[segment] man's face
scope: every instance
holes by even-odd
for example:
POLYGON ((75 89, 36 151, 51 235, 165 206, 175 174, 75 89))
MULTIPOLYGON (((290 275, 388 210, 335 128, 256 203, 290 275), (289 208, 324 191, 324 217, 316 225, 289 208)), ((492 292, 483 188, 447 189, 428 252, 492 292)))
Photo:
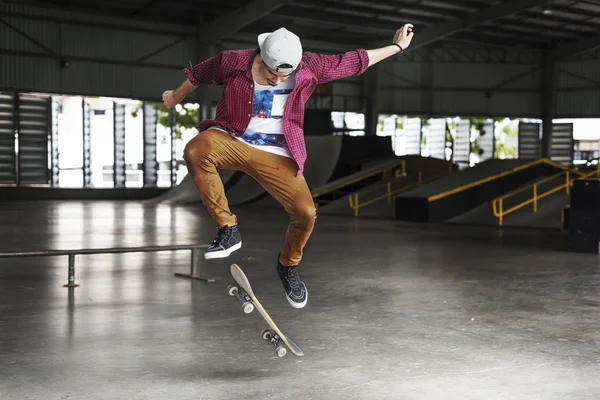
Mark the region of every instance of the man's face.
POLYGON ((262 77, 267 81, 270 86, 276 86, 281 83, 285 81, 293 72, 289 73, 283 73, 271 70, 263 61, 262 65, 261 72, 262 77))

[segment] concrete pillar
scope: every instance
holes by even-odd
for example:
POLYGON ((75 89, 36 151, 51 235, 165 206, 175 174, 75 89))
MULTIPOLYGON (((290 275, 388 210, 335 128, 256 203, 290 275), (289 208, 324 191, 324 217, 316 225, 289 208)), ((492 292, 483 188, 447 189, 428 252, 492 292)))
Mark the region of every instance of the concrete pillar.
MULTIPOLYGON (((421 100, 420 109, 423 115, 432 115, 434 106, 433 105, 433 90, 432 90, 434 78, 433 74, 434 68, 434 64, 430 61, 422 61, 421 64, 421 84, 423 88, 421 91, 421 100)), ((428 53, 426 58, 428 60, 430 59, 429 55, 428 53)), ((427 50, 423 50, 424 52, 428 52, 427 50)))
POLYGON ((550 158, 551 154, 551 148, 553 124, 552 121, 556 116, 557 98, 557 85, 558 73, 557 62, 548 56, 547 52, 544 52, 540 60, 541 64, 540 68, 541 72, 541 97, 540 102, 541 106, 542 126, 542 138, 541 155, 545 158, 550 158))
MULTIPOLYGON (((195 100, 199 105, 199 119, 203 120, 211 117, 210 112, 212 104, 212 99, 215 95, 215 90, 223 88, 204 85, 202 85, 195 89, 195 100)), ((209 45, 205 44, 198 40, 197 43, 197 58, 196 63, 199 63, 215 55, 216 55, 216 46, 213 44, 209 45)))
POLYGON ((381 94, 381 73, 382 63, 378 63, 368 68, 363 75, 363 91, 364 95, 367 100, 366 114, 365 117, 365 133, 367 136, 372 135, 376 135, 378 118, 380 108, 381 94))

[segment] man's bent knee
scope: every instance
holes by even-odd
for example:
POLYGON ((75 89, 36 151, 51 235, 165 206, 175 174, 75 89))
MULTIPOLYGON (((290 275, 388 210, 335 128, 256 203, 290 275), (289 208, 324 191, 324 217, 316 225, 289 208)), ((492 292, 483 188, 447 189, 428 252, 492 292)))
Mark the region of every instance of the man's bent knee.
POLYGON ((208 132, 202 132, 192 139, 187 143, 184 149, 183 155, 183 159, 187 162, 197 162, 205 159, 210 156, 213 151, 214 144, 213 137, 213 133, 206 131, 208 132))
POLYGON ((294 211, 294 221, 297 226, 306 230, 311 230, 315 224, 317 216, 316 208, 312 202, 311 204, 303 205, 295 210, 294 211))

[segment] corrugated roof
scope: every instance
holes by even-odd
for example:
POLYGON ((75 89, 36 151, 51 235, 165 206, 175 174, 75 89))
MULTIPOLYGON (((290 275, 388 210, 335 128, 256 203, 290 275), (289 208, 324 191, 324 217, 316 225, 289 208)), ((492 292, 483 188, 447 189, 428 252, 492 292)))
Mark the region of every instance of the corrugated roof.
MULTIPOLYGON (((465 29, 455 30, 430 44, 436 46, 444 44, 469 43, 480 45, 498 45, 537 49, 554 48, 600 35, 600 0, 570 1, 566 0, 546 1, 532 1, 520 0, 522 4, 532 5, 515 11, 509 6, 516 1, 474 0, 460 0, 449 2, 432 0, 282 0, 282 5, 261 18, 246 25, 233 35, 253 35, 283 26, 297 33, 301 38, 332 43, 361 46, 380 41, 389 41, 398 27, 407 22, 414 24, 416 34, 452 21, 466 20, 481 15, 481 21, 470 22, 465 29), (504 8, 508 9, 504 15, 501 10, 491 17, 483 15, 489 7, 504 8)), ((165 23, 174 23, 190 27, 199 26, 216 18, 224 16, 241 7, 247 7, 253 3, 246 0, 50 0, 43 1, 26 0, 5 1, 5 3, 15 3, 112 16, 165 23)))

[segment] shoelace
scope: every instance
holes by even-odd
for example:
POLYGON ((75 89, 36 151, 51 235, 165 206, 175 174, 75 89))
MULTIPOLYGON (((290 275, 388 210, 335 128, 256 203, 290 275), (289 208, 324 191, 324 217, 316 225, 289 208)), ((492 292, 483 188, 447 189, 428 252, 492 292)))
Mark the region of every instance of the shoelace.
POLYGON ((300 287, 300 280, 297 271, 294 269, 290 269, 290 270, 286 275, 287 280, 290 285, 293 289, 296 289, 300 287))
POLYGON ((213 244, 215 244, 219 243, 225 238, 229 235, 229 229, 228 227, 224 227, 222 228, 218 228, 217 236, 216 237, 213 242, 213 244))

